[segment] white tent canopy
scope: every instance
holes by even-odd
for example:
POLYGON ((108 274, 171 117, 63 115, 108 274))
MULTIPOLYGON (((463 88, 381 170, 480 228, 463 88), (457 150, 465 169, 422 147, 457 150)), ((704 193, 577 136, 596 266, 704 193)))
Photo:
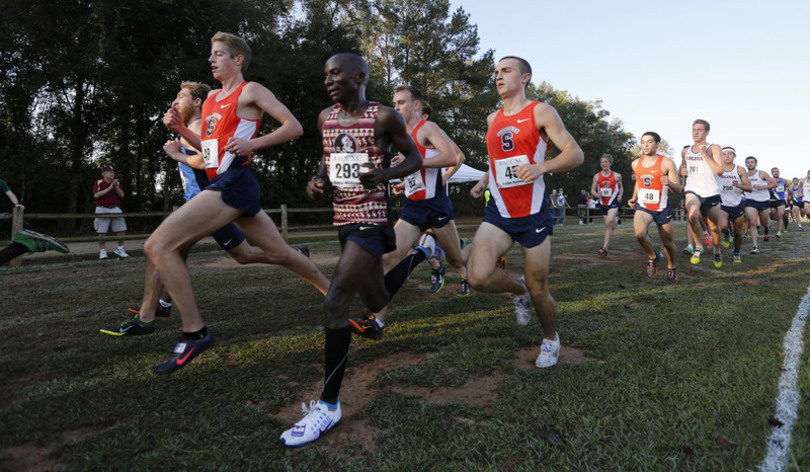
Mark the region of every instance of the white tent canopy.
MULTIPOLYGON (((456 172, 449 180, 447 183, 459 183, 464 182, 477 181, 481 179, 485 173, 485 172, 464 164, 459 168, 456 172)), ((390 183, 398 183, 402 181, 399 179, 392 179, 390 183)))

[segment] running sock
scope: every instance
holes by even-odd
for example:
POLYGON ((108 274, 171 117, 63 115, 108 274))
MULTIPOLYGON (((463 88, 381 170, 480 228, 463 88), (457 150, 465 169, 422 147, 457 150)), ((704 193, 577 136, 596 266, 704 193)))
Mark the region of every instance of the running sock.
POLYGON ((385 286, 390 300, 406 282, 411 273, 416 267, 420 263, 426 259, 426 255, 422 250, 417 250, 407 256, 395 267, 385 274, 385 286))
POLYGON ((12 243, 1 251, 0 252, 0 265, 5 264, 15 258, 26 253, 30 252, 28 248, 21 244, 16 242, 12 242, 12 243))
POLYGON ((170 302, 166 302, 162 299, 159 299, 159 304, 164 308, 171 308, 173 304, 170 302))
POLYGON ((337 405, 340 390, 344 374, 350 344, 352 335, 351 326, 344 327, 346 328, 333 329, 325 328, 325 377, 324 386, 320 398, 323 401, 329 404, 337 405))
POLYGON ((206 337, 208 333, 207 327, 204 327, 197 331, 193 332, 183 332, 181 337, 185 340, 198 340, 202 339, 206 337))

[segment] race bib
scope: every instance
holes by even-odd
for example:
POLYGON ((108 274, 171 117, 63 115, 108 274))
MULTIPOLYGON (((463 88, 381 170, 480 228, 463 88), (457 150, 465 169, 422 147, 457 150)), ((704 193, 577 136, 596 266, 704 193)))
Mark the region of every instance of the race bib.
POLYGON ((613 192, 614 191, 610 188, 609 187, 605 188, 601 188, 600 190, 600 193, 601 197, 608 198, 612 196, 613 192))
POLYGON ((360 185, 359 174, 366 171, 360 166, 369 162, 369 158, 367 153, 332 153, 329 157, 329 177, 332 185, 341 188, 345 188, 356 187, 360 185))
POLYGON ((780 185, 779 183, 775 189, 775 192, 782 193, 784 193, 785 189, 785 188, 784 184, 780 183, 780 185))
POLYGON ((219 154, 218 139, 209 139, 201 141, 202 153, 204 164, 206 169, 211 168, 219 168, 219 154))
POLYGON ((415 193, 426 189, 426 186, 422 178, 421 170, 409 175, 404 179, 405 185, 405 193, 407 197, 415 193))
POLYGON ((534 182, 525 182, 516 176, 514 174, 516 168, 521 165, 525 164, 529 164, 529 158, 525 155, 524 155, 501 159, 495 161, 496 181, 499 188, 508 188, 512 187, 532 184, 534 182))
POLYGON ((647 204, 654 205, 660 203, 660 191, 656 189, 639 189, 638 197, 640 202, 647 204))
POLYGON ((703 167, 696 163, 691 163, 689 164, 688 165, 688 175, 691 176, 697 176, 702 175, 702 173, 703 167))
POLYGON ((733 185, 729 184, 724 184, 722 187, 722 192, 727 193, 735 192, 734 191, 735 187, 733 185))

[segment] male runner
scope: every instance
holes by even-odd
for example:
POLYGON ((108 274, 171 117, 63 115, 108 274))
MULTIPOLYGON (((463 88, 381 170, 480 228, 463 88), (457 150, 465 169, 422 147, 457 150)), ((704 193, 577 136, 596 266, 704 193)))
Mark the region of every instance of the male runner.
POLYGON ((802 187, 800 181, 796 176, 792 180, 792 184, 789 189, 791 204, 791 215, 796 223, 800 232, 804 229, 801 223, 801 218, 803 211, 803 202, 802 187))
POLYGON ((764 228, 764 240, 769 241, 769 215, 770 211, 769 196, 769 190, 776 187, 776 183, 772 177, 766 172, 757 170, 757 157, 750 156, 745 159, 745 163, 749 180, 753 191, 745 193, 745 215, 748 220, 753 248, 752 246, 751 254, 758 254, 758 217, 764 228))
MULTIPOLYGON (((441 169, 460 165, 461 157, 454 150, 452 142, 438 125, 422 118, 421 106, 423 100, 421 92, 410 86, 403 85, 396 88, 393 99, 394 109, 400 113, 406 121, 408 131, 416 143, 423 160, 422 168, 404 179, 394 190, 404 191, 401 214, 394 227, 398 248, 383 255, 383 266, 387 278, 392 278, 389 274, 404 258, 426 230, 430 229, 445 252, 447 261, 462 276, 462 286, 466 285, 466 260, 462 254, 451 201, 446 193, 442 178, 441 169)), ((381 338, 387 308, 380 312, 373 314, 358 322, 349 320, 356 333, 377 340, 381 338)), ((397 155, 393 161, 395 165, 403 158, 397 155)), ((409 265, 406 278, 414 268, 409 265)))
POLYGON ((706 120, 698 119, 693 122, 692 133, 694 144, 682 150, 681 176, 686 177, 684 189, 688 222, 695 244, 695 250, 690 260, 691 264, 699 264, 704 246, 700 244, 702 233, 700 218, 701 212, 705 212, 712 235, 715 262, 721 261, 720 236, 718 225, 720 217, 720 191, 716 176, 722 174, 722 159, 720 146, 716 144, 709 144, 706 139, 711 127, 706 120))
POLYGON ((777 167, 773 167, 771 174, 777 186, 770 191, 770 219, 778 222, 776 235, 777 239, 780 239, 784 228, 784 218, 786 210, 787 198, 787 193, 786 191, 787 183, 784 179, 780 177, 780 171, 777 167))
MULTIPOLYGON (((166 301, 171 298, 161 293, 165 289, 158 273, 147 257, 143 299, 138 309, 128 309, 133 315, 118 326, 101 328, 102 333, 118 336, 150 334, 155 331, 155 316, 169 316, 172 304, 166 301)), ((210 183, 206 173, 202 156, 198 151, 189 145, 185 138, 167 141, 163 147, 164 151, 177 162, 186 201, 195 196, 210 183)), ((232 222, 211 234, 214 240, 240 264, 259 263, 274 264, 263 250, 248 243, 243 233, 232 222)), ((184 124, 195 133, 201 132, 202 106, 211 89, 208 85, 197 82, 183 82, 171 107, 180 112, 184 124)), ((328 279, 321 274, 313 280, 313 285, 324 295, 329 285, 328 279)), ((183 261, 187 258, 190 247, 182 251, 183 261)))
POLYGON ((621 205, 623 193, 623 186, 620 174, 611 170, 611 166, 614 160, 612 155, 606 153, 601 156, 600 161, 601 171, 594 175, 590 192, 595 198, 599 199, 601 206, 601 213, 604 219, 605 227, 605 233, 603 245, 596 253, 603 257, 607 256, 610 239, 615 228, 621 205))
POLYGON ((678 172, 673 161, 657 152, 661 139, 657 133, 649 131, 642 135, 641 144, 643 155, 631 163, 636 179, 632 198, 628 201, 628 205, 636 210, 634 214, 634 232, 637 241, 648 257, 647 276, 652 279, 657 273, 657 265, 661 256, 654 249, 648 233, 649 224, 654 221, 658 228, 659 236, 667 258, 667 283, 673 285, 678 284, 675 265, 675 250, 672 222, 673 212, 669 205, 668 194, 670 190, 680 194, 684 187, 679 183, 678 172))
POLYGON ((802 183, 801 192, 802 199, 803 205, 803 212, 806 217, 810 218, 810 170, 808 170, 806 177, 802 183))
MULTIPOLYGON (((740 250, 743 236, 745 206, 742 200, 743 191, 750 192, 752 189, 746 169, 733 163, 737 153, 733 147, 723 147, 722 151, 723 165, 723 174, 718 177, 721 189, 721 210, 720 227, 725 235, 729 230, 729 219, 733 222, 733 260, 736 264, 741 262, 740 250)), ((728 247, 724 239, 723 246, 728 247)))
POLYGON ((557 328, 556 304, 549 291, 548 283, 550 252, 553 224, 545 194, 544 174, 563 172, 582 164, 584 156, 579 146, 567 130, 555 109, 546 103, 531 101, 526 96, 525 89, 532 77, 531 66, 524 59, 508 55, 498 62, 495 72, 495 85, 498 93, 503 100, 503 108, 487 117, 488 131, 486 136, 490 169, 471 191, 473 198, 481 198, 488 187, 492 196, 486 207, 483 220, 474 237, 467 268, 470 283, 473 288, 485 292, 510 292, 516 294, 515 303, 517 321, 521 325, 527 325, 531 315, 531 302, 535 306, 543 331, 543 338, 535 365, 540 368, 552 367, 558 362, 560 343, 557 328), (525 262, 524 281, 496 267, 496 263, 516 241, 522 246, 525 262), (553 159, 545 161, 549 138, 561 152, 553 159))
POLYGON ((202 319, 192 290, 190 276, 182 257, 183 251, 203 237, 232 222, 275 263, 286 267, 308 282, 316 284, 322 275, 310 259, 286 244, 271 219, 260 207, 258 181, 248 165, 250 154, 255 150, 287 142, 302 134, 302 127, 288 109, 268 89, 257 83, 244 81, 243 74, 251 59, 250 49, 244 39, 228 33, 219 32, 212 37, 209 61, 214 78, 222 83, 222 89, 211 92, 203 105, 201 133, 196 133, 184 125, 180 111, 172 108, 164 115, 164 124, 181 135, 193 148, 201 150, 210 185, 163 221, 144 244, 144 252, 160 275, 181 315, 183 326, 183 340, 176 345, 172 356, 154 369, 157 374, 167 374, 185 366, 201 352, 214 344, 213 337, 202 319), (265 112, 281 124, 271 133, 257 138, 258 127, 265 112))
POLYGON ((365 94, 369 74, 366 62, 354 54, 343 53, 331 57, 325 64, 325 84, 331 98, 336 104, 325 109, 319 115, 318 123, 323 137, 324 157, 318 173, 308 184, 307 193, 312 198, 321 197, 326 180, 330 180, 334 190, 334 224, 340 227, 339 234, 342 250, 324 304, 325 326, 325 378, 323 390, 318 401, 312 401, 309 408, 304 407, 305 417, 281 435, 280 442, 289 447, 303 446, 316 440, 342 418, 339 395, 352 334, 348 316, 349 304, 356 293, 371 312, 378 312, 389 302, 391 292, 385 283, 382 256, 393 250, 398 243, 392 225, 387 189, 389 179, 407 177, 422 168, 422 160, 416 144, 410 137, 402 116, 392 109, 366 99, 365 94), (336 144, 346 136, 355 143, 356 153, 336 153, 336 144), (406 157, 396 167, 390 167, 392 143, 406 157))

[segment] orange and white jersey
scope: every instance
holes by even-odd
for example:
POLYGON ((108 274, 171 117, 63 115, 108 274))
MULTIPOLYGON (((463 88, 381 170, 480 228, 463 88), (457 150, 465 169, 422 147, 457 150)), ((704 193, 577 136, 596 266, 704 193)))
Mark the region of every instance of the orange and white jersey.
POLYGON ((203 127, 201 144, 206 173, 210 180, 232 167, 247 165, 250 156, 237 156, 233 153, 224 151, 230 137, 234 137, 249 140, 256 136, 262 119, 254 120, 238 117, 237 112, 238 99, 244 87, 249 82, 243 82, 238 88, 220 101, 216 100, 223 91, 220 90, 209 96, 203 104, 202 113, 203 127))
POLYGON ((521 218, 538 213, 542 209, 545 195, 545 184, 542 176, 531 182, 524 182, 513 174, 515 170, 521 164, 535 164, 544 162, 548 144, 546 140, 541 136, 534 117, 534 110, 539 102, 534 101, 513 116, 505 116, 502 109, 498 111, 489 128, 486 137, 489 160, 489 189, 500 214, 503 218, 521 218))
POLYGON ((605 177, 601 170, 598 174, 597 183, 597 190, 599 194, 601 206, 609 207, 616 199, 618 195, 619 189, 618 183, 615 177, 615 172, 611 170, 608 176, 605 177))
MULTIPOLYGON (((405 196, 411 200, 425 200, 444 195, 444 187, 442 183, 440 168, 430 168, 422 167, 420 170, 404 178, 405 186, 405 196)), ((430 159, 440 154, 434 147, 423 147, 419 142, 417 138, 417 134, 419 130, 427 121, 423 119, 410 133, 423 159, 430 159)))
POLYGON ((665 172, 662 166, 663 159, 668 159, 662 155, 658 155, 656 161, 652 166, 646 167, 643 165, 644 157, 639 159, 634 172, 636 176, 636 183, 638 190, 636 195, 637 201, 637 205, 653 212, 658 212, 663 210, 668 207, 668 185, 663 185, 661 179, 665 172))

